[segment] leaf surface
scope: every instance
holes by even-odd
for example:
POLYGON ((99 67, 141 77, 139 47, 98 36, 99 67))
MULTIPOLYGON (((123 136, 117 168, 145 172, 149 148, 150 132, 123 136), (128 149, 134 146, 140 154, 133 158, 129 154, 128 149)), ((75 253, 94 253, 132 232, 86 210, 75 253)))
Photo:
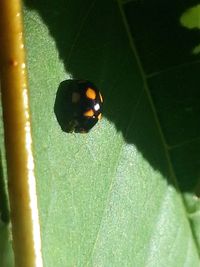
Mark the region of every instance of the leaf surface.
POLYGON ((192 267, 199 266, 199 203, 195 189, 198 185, 199 173, 199 153, 200 147, 198 139, 200 131, 199 120, 198 66, 197 57, 191 53, 196 34, 181 25, 180 20, 181 16, 189 7, 177 1, 173 8, 167 1, 165 5, 156 0, 147 2, 135 1, 122 5, 115 1, 30 1, 25 1, 24 17, 29 74, 32 123, 42 240, 44 266, 144 266, 152 267, 161 266, 180 267, 185 266, 192 267), (105 99, 103 119, 89 134, 66 134, 61 129, 54 112, 56 94, 61 82, 69 78, 88 79, 95 83, 101 91, 105 99), (166 20, 170 12, 170 20, 166 20))

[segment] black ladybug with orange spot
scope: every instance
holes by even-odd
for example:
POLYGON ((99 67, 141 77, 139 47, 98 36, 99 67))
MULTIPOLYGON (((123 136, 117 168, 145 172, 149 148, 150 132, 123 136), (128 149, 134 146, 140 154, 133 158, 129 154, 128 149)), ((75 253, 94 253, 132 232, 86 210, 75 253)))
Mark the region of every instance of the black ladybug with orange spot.
POLYGON ((64 126, 62 126, 62 129, 67 132, 85 133, 89 132, 92 127, 100 120, 102 115, 102 111, 103 99, 101 94, 97 88, 92 82, 85 80, 70 80, 64 87, 67 89, 64 96, 65 100, 65 117, 64 122, 65 120, 64 126))

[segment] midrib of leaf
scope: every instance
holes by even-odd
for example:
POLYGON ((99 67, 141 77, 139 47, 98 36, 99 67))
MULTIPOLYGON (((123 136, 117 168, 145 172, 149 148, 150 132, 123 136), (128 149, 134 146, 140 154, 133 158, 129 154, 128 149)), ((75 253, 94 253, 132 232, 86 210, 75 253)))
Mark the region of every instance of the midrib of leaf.
MULTIPOLYGON (((173 167, 169 153, 168 147, 162 130, 153 101, 149 90, 148 83, 147 78, 148 80, 148 76, 146 76, 138 53, 134 42, 133 37, 130 31, 129 26, 124 13, 122 5, 123 5, 120 0, 117 0, 121 16, 122 16, 122 23, 124 24, 124 28, 128 37, 128 39, 130 43, 130 47, 136 60, 140 71, 144 86, 144 89, 150 104, 156 125, 163 145, 167 164, 169 169, 170 177, 171 181, 180 197, 184 212, 191 230, 192 237, 196 247, 197 252, 200 259, 200 255, 198 243, 189 219, 188 216, 187 208, 186 207, 184 198, 180 191, 177 181, 176 175, 174 171, 173 167)), ((184 65, 188 65, 192 63, 187 63, 184 65)), ((158 76, 159 72, 157 72, 158 76)), ((175 67, 178 68, 178 66, 175 67)))
POLYGON ((120 2, 120 0, 118 0, 118 3, 120 11, 122 18, 122 22, 124 23, 124 27, 129 39, 131 49, 135 57, 140 71, 144 86, 144 89, 150 104, 153 114, 155 121, 164 149, 166 158, 170 172, 173 184, 175 185, 176 189, 178 189, 175 173, 174 173, 170 158, 167 148, 167 146, 164 135, 161 128, 160 124, 155 107, 154 106, 152 98, 149 91, 148 85, 147 78, 145 74, 136 48, 134 42, 133 38, 129 29, 129 27, 124 13, 123 8, 120 2))

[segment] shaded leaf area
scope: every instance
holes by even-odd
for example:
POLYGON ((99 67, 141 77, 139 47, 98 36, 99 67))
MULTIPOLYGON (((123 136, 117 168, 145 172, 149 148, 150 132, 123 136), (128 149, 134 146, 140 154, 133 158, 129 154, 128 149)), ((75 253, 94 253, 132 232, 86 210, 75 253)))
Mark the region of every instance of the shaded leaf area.
POLYGON ((196 195, 199 195, 200 163, 199 157, 200 145, 199 141, 200 133, 200 125, 199 121, 200 113, 200 92, 198 84, 200 84, 199 71, 200 63, 182 67, 174 71, 168 71, 148 80, 149 84, 162 128, 167 143, 179 184, 181 191, 195 192, 196 195))
POLYGON ((174 66, 190 63, 200 59, 192 54, 192 50, 199 42, 199 30, 195 28, 190 31, 181 25, 181 17, 186 10, 198 4, 199 0, 193 0, 189 1, 185 0, 168 1, 151 0, 149 1, 133 1, 124 6, 132 34, 136 45, 146 74, 149 75, 159 72, 163 70, 170 69, 174 66))
POLYGON ((173 176, 150 102, 145 90, 141 72, 129 42, 117 1, 59 1, 25 1, 25 24, 29 74, 34 146, 43 250, 45 266, 156 266, 199 266, 199 258, 196 243, 180 196, 173 185, 173 176), (87 135, 65 133, 61 130, 54 113, 54 107, 57 89, 62 81, 71 77, 91 80, 100 88, 105 98, 104 119, 87 135))
MULTIPOLYGON (((199 212, 199 200, 196 196, 200 196, 200 161, 199 157, 200 149, 200 92, 199 88, 200 80, 199 74, 200 64, 200 57, 192 53, 193 49, 199 42, 199 31, 197 23, 195 24, 197 14, 193 15, 191 11, 195 9, 200 14, 198 7, 198 1, 161 1, 154 0, 146 2, 139 1, 128 3, 125 7, 128 22, 142 62, 150 91, 165 139, 166 144, 177 179, 179 187, 182 192, 189 192, 193 195, 185 197, 188 212, 192 214, 190 218, 195 218, 195 222, 191 222, 198 244, 200 244, 197 222, 200 222, 199 212), (187 21, 193 22, 193 27, 189 29, 183 25, 183 17, 187 15, 187 21)), ((189 24, 185 22, 185 26, 189 24)))

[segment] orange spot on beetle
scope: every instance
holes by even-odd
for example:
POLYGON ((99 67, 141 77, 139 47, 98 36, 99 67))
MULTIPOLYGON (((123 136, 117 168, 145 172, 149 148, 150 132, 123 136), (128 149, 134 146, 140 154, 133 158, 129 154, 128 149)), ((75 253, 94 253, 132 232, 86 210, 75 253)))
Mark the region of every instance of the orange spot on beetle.
POLYGON ((96 93, 92 88, 88 88, 86 92, 87 99, 88 98, 94 100, 96 97, 96 93))
POLYGON ((89 110, 84 113, 84 116, 89 117, 93 117, 94 115, 94 111, 91 109, 89 110))

